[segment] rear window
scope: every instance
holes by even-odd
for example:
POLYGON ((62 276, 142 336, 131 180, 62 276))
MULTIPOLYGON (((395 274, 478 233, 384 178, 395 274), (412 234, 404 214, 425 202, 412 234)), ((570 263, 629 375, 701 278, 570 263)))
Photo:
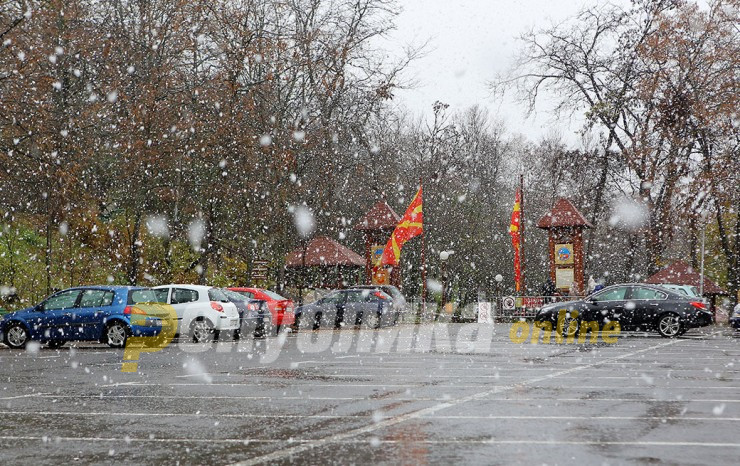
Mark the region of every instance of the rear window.
POLYGON ((227 296, 224 292, 225 291, 215 288, 211 288, 208 292, 209 299, 212 301, 229 302, 229 298, 227 296))
POLYGON ((138 290, 131 290, 128 294, 127 305, 152 302, 166 303, 167 299, 167 289, 156 290, 148 289, 140 289, 138 290))
POLYGON ((383 286, 382 289, 383 291, 394 299, 405 299, 403 295, 396 287, 388 286, 383 286))
POLYGON ((273 300, 282 301, 288 299, 272 291, 268 290, 263 290, 263 293, 273 300))
POLYGON ((247 296, 240 293, 224 289, 226 290, 221 290, 226 296, 228 298, 233 301, 240 301, 238 302, 250 300, 247 296))
POLYGON ((233 292, 238 294, 245 298, 250 298, 248 299, 254 298, 254 294, 250 292, 246 291, 233 291, 233 292))

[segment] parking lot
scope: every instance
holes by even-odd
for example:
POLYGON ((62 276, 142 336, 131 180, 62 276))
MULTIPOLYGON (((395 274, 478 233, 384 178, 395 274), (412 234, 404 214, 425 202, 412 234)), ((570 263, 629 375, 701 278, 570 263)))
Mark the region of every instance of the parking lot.
POLYGON ((448 464, 465 462, 493 464, 640 463, 735 464, 740 453, 739 336, 727 327, 706 327, 671 340, 644 333, 622 334, 616 344, 514 344, 510 339, 508 324, 497 324, 490 337, 476 324, 452 324, 435 328, 407 325, 377 331, 356 329, 310 331, 242 343, 226 342, 208 347, 174 344, 159 352, 139 355, 139 373, 121 373, 123 351, 87 343, 55 350, 12 351, 0 345, 0 459, 7 463, 89 463, 244 464, 321 463, 448 464))

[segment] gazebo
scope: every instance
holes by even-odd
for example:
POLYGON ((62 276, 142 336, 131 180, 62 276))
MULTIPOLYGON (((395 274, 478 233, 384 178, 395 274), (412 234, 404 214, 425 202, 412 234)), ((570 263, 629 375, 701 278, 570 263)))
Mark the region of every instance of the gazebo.
MULTIPOLYGON (((304 247, 299 247, 286 256, 286 266, 289 271, 311 275, 310 285, 322 288, 343 288, 345 281, 353 283, 357 281, 358 272, 366 265, 362 257, 350 249, 327 237, 316 237, 308 242, 305 248, 305 261, 304 257, 304 247)), ((303 280, 299 283, 303 286, 303 280)))
MULTIPOLYGON (((675 261, 670 265, 657 272, 646 279, 644 283, 653 284, 666 284, 689 285, 701 289, 702 276, 686 263, 681 261, 675 261)), ((703 295, 709 298, 711 311, 714 315, 717 296, 729 294, 714 282, 705 276, 703 280, 703 295)))

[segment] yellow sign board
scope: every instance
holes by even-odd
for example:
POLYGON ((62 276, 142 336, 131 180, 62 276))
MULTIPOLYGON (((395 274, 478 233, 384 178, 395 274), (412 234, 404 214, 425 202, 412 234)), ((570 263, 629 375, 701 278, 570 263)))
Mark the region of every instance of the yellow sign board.
POLYGON ((571 285, 575 280, 573 268, 556 268, 555 272, 556 280, 556 288, 561 289, 569 289, 571 285))

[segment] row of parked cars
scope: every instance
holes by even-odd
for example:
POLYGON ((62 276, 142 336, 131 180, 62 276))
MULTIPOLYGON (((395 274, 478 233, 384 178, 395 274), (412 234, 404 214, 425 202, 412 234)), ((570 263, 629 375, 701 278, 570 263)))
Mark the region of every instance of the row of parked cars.
POLYGON ((177 334, 189 336, 196 342, 217 338, 224 333, 239 339, 246 328, 257 337, 264 336, 268 328, 294 324, 293 302, 267 290, 239 287, 226 289, 207 286, 172 284, 152 288, 123 286, 88 286, 72 288, 57 292, 33 307, 5 315, 0 321, 0 331, 3 343, 12 348, 22 348, 32 339, 56 348, 69 341, 100 341, 114 347, 124 347, 128 336, 157 336, 162 329, 161 316, 146 314, 147 305, 162 303, 171 305, 177 316, 177 334))
POLYGON ((129 336, 157 336, 163 329, 162 315, 145 311, 159 304, 169 304, 177 316, 177 335, 189 337, 194 342, 210 341, 226 335, 238 340, 244 332, 249 332, 256 338, 264 337, 270 330, 279 331, 283 326, 297 329, 299 325, 314 329, 324 326, 339 327, 343 325, 362 324, 375 328, 396 323, 405 305, 405 299, 395 287, 362 287, 333 291, 315 302, 295 309, 292 301, 268 290, 245 287, 219 288, 207 286, 171 284, 151 288, 124 286, 91 286, 77 287, 57 292, 35 306, 5 315, 0 321, 0 331, 3 343, 12 348, 23 348, 30 341, 35 340, 55 348, 69 341, 99 341, 113 347, 124 347, 129 336))

